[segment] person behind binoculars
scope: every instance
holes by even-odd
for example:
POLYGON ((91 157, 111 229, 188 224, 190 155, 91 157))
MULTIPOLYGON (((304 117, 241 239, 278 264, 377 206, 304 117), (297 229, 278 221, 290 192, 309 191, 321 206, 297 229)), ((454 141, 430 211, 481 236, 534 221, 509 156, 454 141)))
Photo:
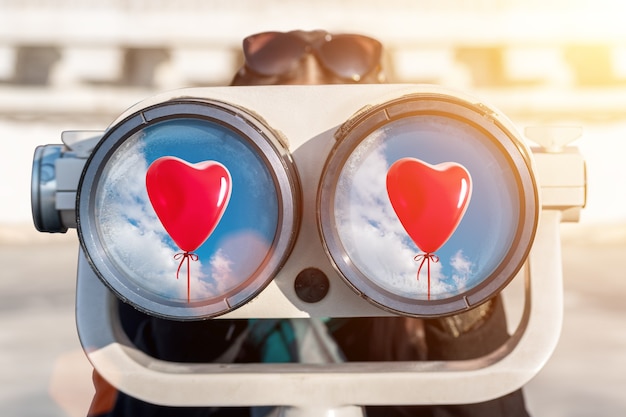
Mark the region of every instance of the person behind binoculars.
MULTIPOLYGON (((212 320, 193 322, 178 322, 147 316, 120 302, 120 313, 125 329, 138 348, 158 359, 177 362, 306 362, 308 356, 317 354, 331 361, 383 361, 458 360, 476 358, 491 352, 503 344, 508 337, 502 301, 498 296, 475 308, 456 316, 426 320, 404 317, 332 319, 323 322, 322 342, 305 350, 297 343, 294 328, 299 320, 212 320)), ((248 37, 243 41, 244 64, 233 78, 231 85, 258 85, 376 83, 386 82, 382 64, 382 46, 376 39, 355 34, 332 35, 324 31, 263 32, 248 37)), ((95 395, 88 417, 215 416, 258 416, 271 415, 271 408, 230 408, 166 407, 149 404, 117 391, 94 372, 95 395)), ((436 406, 388 406, 366 407, 367 417, 422 416, 495 417, 499 416, 516 417, 527 416, 522 390, 518 390, 506 396, 479 404, 436 406)))

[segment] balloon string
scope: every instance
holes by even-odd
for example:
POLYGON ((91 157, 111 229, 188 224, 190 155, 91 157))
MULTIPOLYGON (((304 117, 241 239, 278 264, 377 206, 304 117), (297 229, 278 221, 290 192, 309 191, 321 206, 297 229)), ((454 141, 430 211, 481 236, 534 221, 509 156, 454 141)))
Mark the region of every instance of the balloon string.
POLYGON ((435 263, 439 262, 439 257, 432 253, 422 253, 415 256, 414 259, 416 262, 420 262, 417 273, 417 279, 419 282, 419 276, 422 268, 425 262, 427 262, 428 284, 427 282, 428 287, 427 294, 428 300, 430 300, 431 283, 430 274, 430 265, 431 261, 435 263))
POLYGON ((184 262, 187 261, 187 298, 188 304, 190 301, 190 261, 198 261, 198 255, 187 251, 175 254, 174 257, 175 260, 180 260, 176 275, 176 279, 179 279, 179 273, 184 262))

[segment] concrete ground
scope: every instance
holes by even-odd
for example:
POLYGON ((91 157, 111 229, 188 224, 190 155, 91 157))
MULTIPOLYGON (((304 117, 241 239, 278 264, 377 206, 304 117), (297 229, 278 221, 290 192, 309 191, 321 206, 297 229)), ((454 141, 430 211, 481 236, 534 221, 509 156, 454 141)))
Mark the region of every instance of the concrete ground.
MULTIPOLYGON (((0 227, 0 263, 4 266, 0 286, 0 380, 0 415, 15 417, 84 417, 93 393, 90 367, 82 353, 76 333, 74 319, 74 294, 77 242, 75 231, 64 235, 43 235, 29 228, 0 227)), ((563 225, 563 248, 565 299, 565 318, 560 342, 548 364, 525 388, 528 407, 532 415, 556 417, 623 416, 626 411, 626 305, 623 301, 626 285, 621 265, 626 255, 626 224, 611 224, 604 226, 563 225)))

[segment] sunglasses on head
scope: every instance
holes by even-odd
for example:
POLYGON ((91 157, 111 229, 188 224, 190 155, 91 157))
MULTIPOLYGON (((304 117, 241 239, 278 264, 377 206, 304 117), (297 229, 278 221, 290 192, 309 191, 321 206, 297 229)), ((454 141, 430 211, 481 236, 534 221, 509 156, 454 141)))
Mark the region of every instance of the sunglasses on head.
POLYGON ((381 42, 369 37, 355 34, 341 34, 333 35, 323 31, 304 32, 299 30, 290 32, 267 32, 251 35, 243 40, 243 49, 245 62, 248 69, 260 75, 267 76, 284 75, 296 70, 299 66, 302 59, 308 54, 312 54, 324 68, 340 78, 357 82, 374 70, 380 67, 382 48, 381 42))

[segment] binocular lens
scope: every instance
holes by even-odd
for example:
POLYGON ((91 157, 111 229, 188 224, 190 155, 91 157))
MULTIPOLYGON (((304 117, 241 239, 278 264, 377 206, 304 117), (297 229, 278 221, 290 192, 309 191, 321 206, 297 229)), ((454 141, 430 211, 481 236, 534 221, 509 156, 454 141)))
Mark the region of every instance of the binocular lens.
POLYGON ((523 146, 505 126, 481 108, 447 96, 414 96, 395 100, 360 114, 344 125, 325 168, 319 195, 319 222, 326 250, 337 270, 356 291, 380 307, 398 313, 417 316, 435 316, 454 313, 481 303, 498 292, 512 279, 526 257, 535 231, 538 211, 537 190, 523 146))
POLYGON ((105 283, 124 300, 153 315, 183 320, 209 317, 225 313, 243 304, 262 290, 273 277, 289 248, 297 220, 294 216, 298 189, 288 155, 272 132, 251 116, 229 106, 200 102, 165 102, 131 116, 108 131, 89 161, 80 186, 79 232, 89 260, 105 283))

